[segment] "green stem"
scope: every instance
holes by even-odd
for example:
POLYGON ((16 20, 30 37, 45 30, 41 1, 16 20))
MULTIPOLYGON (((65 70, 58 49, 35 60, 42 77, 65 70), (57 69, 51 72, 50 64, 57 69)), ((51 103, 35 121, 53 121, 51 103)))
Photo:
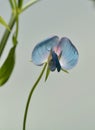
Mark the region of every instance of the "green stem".
POLYGON ((33 86, 29 94, 26 106, 24 115, 23 126, 23 130, 26 130, 26 122, 28 110, 31 98, 36 87, 39 82, 40 81, 43 74, 47 65, 47 63, 46 63, 43 68, 37 80, 33 86))
POLYGON ((24 0, 18 0, 18 7, 21 8, 23 4, 24 0))
MULTIPOLYGON (((7 40, 8 40, 10 33, 12 33, 7 28, 4 33, 3 36, 0 42, 0 58, 2 54, 7 43, 7 40)), ((16 21, 16 16, 12 13, 8 26, 9 26, 10 30, 12 30, 13 27, 16 21)), ((33 0, 26 4, 19 12, 20 15, 22 12, 29 8, 28 7, 30 7, 33 4, 35 3, 38 2, 37 0, 33 0)), ((15 5, 13 5, 13 1, 12 0, 10 0, 11 7, 14 8, 15 5)), ((23 0, 22 0, 22 3, 23 3, 23 0)), ((39 0, 40 1, 40 0, 39 0)))
MULTIPOLYGON (((0 58, 6 45, 8 39, 11 32, 9 31, 7 30, 9 29, 6 29, 1 40, 0 45, 0 58)), ((10 29, 11 31, 15 23, 15 17, 12 13, 8 26, 9 25, 10 29)))
POLYGON ((9 0, 11 8, 14 9, 14 1, 13 0, 9 0))
POLYGON ((19 22, 19 17, 17 15, 16 22, 16 40, 18 36, 19 22))
POLYGON ((27 4, 23 6, 19 13, 19 14, 23 12, 30 7, 32 6, 30 5, 32 5, 40 1, 41 0, 30 0, 27 4))

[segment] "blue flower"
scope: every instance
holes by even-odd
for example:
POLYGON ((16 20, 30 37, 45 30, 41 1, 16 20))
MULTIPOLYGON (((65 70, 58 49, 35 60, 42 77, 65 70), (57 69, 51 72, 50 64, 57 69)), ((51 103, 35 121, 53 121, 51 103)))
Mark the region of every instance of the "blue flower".
POLYGON ((71 69, 77 64, 79 55, 77 50, 75 46, 72 43, 67 37, 62 37, 60 40, 58 36, 54 36, 52 37, 47 39, 37 44, 34 48, 32 54, 32 62, 36 65, 40 66, 44 64, 45 63, 49 64, 48 65, 48 69, 50 69, 50 71, 55 71, 57 68, 57 70, 59 73, 61 69, 62 70, 66 72, 67 72, 67 70, 71 69))

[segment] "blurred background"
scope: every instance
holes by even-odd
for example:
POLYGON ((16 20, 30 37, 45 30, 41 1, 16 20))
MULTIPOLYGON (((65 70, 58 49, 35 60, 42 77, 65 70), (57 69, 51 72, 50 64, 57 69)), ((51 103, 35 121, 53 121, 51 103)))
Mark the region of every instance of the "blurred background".
MULTIPOLYGON (((38 77, 43 67, 41 66, 39 67, 30 62, 31 58, 31 54, 34 47, 37 43, 53 35, 57 35, 61 37, 65 36, 71 39, 71 40, 77 48, 79 52, 79 61, 76 67, 71 70, 69 74, 65 74, 64 72, 51 72, 46 84, 44 80, 46 75, 44 75, 33 95, 29 109, 27 121, 27 130, 95 130, 95 11, 94 2, 87 0, 52 0, 42 0, 34 5, 22 14, 21 13, 20 19, 19 38, 18 36, 19 43, 16 52, 16 63, 15 68, 10 79, 4 86, 0 88, 0 130, 11 130, 9 129, 18 130, 22 129, 23 118, 25 107, 29 92, 34 83, 38 77)), ((0 14, 8 23, 10 16, 10 7, 8 1, 0 1, 0 14)), ((4 52, 1 60, 0 65, 2 64, 9 50, 12 45, 11 35, 4 52)), ((1 39, 4 30, 4 26, 0 25, 0 37, 1 39)), ((25 3, 28 1, 26 0, 25 3)))

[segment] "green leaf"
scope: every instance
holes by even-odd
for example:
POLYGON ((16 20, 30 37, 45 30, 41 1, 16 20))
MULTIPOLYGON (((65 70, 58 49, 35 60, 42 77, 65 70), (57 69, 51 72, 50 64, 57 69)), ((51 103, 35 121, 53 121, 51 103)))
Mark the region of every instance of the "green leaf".
POLYGON ((46 81, 50 73, 50 70, 47 65, 47 68, 45 80, 46 81))
POLYGON ((0 68, 0 86, 4 85, 10 77, 14 68, 15 62, 15 52, 16 46, 13 46, 10 50, 10 51, 4 63, 3 64, 0 68))
POLYGON ((8 25, 2 17, 0 15, 0 23, 4 26, 10 31, 10 29, 8 25))
POLYGON ((70 73, 68 71, 62 68, 60 69, 66 73, 70 73))

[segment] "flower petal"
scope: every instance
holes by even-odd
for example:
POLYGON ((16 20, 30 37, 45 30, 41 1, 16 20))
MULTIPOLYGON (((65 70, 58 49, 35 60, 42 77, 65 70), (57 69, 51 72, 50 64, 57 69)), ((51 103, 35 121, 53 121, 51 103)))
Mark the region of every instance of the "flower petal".
POLYGON ((67 70, 71 69, 77 64, 79 55, 77 49, 76 48, 68 38, 64 37, 60 40, 58 47, 61 49, 62 53, 61 51, 60 63, 62 68, 67 70))
POLYGON ((58 36, 54 36, 52 37, 47 39, 43 41, 36 45, 32 53, 32 62, 37 65, 41 65, 46 62, 47 62, 51 49, 53 49, 56 45, 57 47, 57 45, 59 41, 59 37, 58 36))

